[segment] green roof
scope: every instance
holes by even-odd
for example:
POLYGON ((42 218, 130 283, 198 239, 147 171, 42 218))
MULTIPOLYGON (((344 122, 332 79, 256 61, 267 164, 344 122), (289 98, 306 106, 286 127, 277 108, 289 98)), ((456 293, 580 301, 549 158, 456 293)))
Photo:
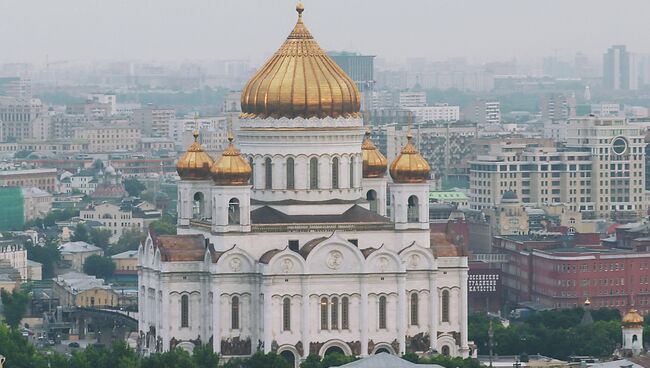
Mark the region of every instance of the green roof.
POLYGON ((468 200, 468 198, 463 192, 455 191, 430 191, 429 194, 429 198, 430 200, 435 199, 440 201, 451 200, 468 200))

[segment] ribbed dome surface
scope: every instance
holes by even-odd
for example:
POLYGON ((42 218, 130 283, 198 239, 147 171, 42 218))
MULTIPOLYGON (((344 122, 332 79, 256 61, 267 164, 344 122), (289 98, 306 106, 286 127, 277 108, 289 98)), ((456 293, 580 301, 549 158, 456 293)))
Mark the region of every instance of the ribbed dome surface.
POLYGON ((363 164, 362 169, 364 178, 380 178, 384 176, 387 168, 387 162, 386 158, 376 147, 370 139, 370 131, 367 131, 362 145, 362 152, 363 164))
POLYGON ((319 46, 305 26, 302 20, 303 5, 299 3, 296 9, 299 15, 297 23, 282 46, 257 72, 246 85, 242 93, 241 100, 242 118, 289 118, 359 117, 360 97, 356 84, 319 46))
POLYGON ((228 139, 230 143, 223 152, 220 158, 214 163, 210 169, 214 182, 218 185, 243 185, 248 184, 252 171, 251 167, 247 161, 243 158, 232 142, 234 137, 230 136, 228 139))
POLYGON ((179 175, 183 180, 202 180, 210 178, 210 168, 214 162, 213 158, 206 152, 204 150, 198 140, 198 132, 194 132, 194 141, 186 152, 180 156, 177 162, 176 168, 179 175))
POLYGON ((411 133, 408 133, 407 138, 407 143, 403 148, 400 153, 392 163, 390 169, 390 174, 394 182, 399 183, 425 183, 429 178, 430 167, 426 160, 420 155, 412 143, 412 137, 411 133))
POLYGON ((644 318, 638 312, 635 308, 631 308, 624 316, 622 320, 622 323, 623 327, 632 327, 630 328, 638 327, 642 327, 644 322, 644 318))

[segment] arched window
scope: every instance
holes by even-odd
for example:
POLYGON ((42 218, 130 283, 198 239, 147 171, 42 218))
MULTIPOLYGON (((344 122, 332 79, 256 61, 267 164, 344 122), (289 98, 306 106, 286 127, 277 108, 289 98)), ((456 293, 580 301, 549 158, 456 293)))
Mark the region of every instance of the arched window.
POLYGON ((283 331, 290 331, 291 329, 291 302, 289 298, 284 298, 283 301, 283 331))
POLYGON ((387 320, 386 313, 386 305, 387 301, 385 296, 381 296, 379 299, 379 306, 378 310, 379 318, 379 328, 382 329, 386 329, 387 320))
POLYGON ((330 312, 331 318, 331 322, 330 327, 333 331, 338 329, 338 299, 337 297, 333 297, 331 301, 331 314, 330 312))
POLYGON ((266 157, 265 162, 265 189, 272 189, 272 184, 273 180, 272 175, 272 163, 271 158, 266 157))
POLYGON ((240 328, 239 323, 239 313, 240 309, 239 298, 240 297, 234 296, 231 301, 231 329, 235 330, 240 328))
POLYGON ((418 325, 418 294, 414 292, 411 296, 410 306, 411 314, 411 325, 418 325))
POLYGON ((286 185, 287 189, 294 189, 295 187, 295 177, 294 172, 295 168, 294 159, 292 158, 288 158, 286 162, 286 185))
POLYGON ((193 199, 192 214, 192 218, 197 219, 199 219, 203 217, 204 209, 204 197, 203 193, 199 192, 198 192, 194 194, 193 199))
POLYGON ((378 211, 377 194, 375 190, 369 190, 366 195, 366 198, 369 203, 370 211, 377 213, 378 211))
POLYGON ((354 188, 355 186, 355 157, 353 156, 351 156, 350 161, 350 170, 349 174, 350 178, 349 177, 350 188, 354 188))
POLYGON ((335 156, 332 160, 332 188, 334 189, 338 189, 339 187, 339 159, 335 156))
POLYGON ((348 297, 343 297, 341 300, 341 328, 344 329, 349 329, 349 301, 348 297))
POLYGON ((249 158, 249 164, 251 168, 251 172, 250 181, 251 186, 254 186, 255 182, 254 183, 255 171, 255 167, 253 157, 249 158))
POLYGON ((328 302, 327 298, 322 298, 320 302, 321 322, 321 330, 327 330, 328 328, 328 302))
POLYGON ((314 157, 310 159, 309 168, 309 173, 310 173, 309 177, 310 189, 318 189, 318 158, 314 157))
POLYGON ((413 195, 408 198, 407 221, 408 222, 419 222, 419 213, 418 198, 414 195, 413 195))
POLYGON ((441 309, 442 315, 442 322, 449 322, 450 320, 450 294, 448 290, 444 290, 442 293, 441 309))
POLYGON ((444 345, 441 350, 442 355, 445 356, 449 356, 450 354, 450 349, 448 345, 444 345))
POLYGON ((182 328, 189 327, 189 296, 187 295, 182 295, 181 298, 181 326, 182 328))
POLYGON ((228 214, 228 224, 231 225, 239 225, 240 223, 240 204, 238 199, 237 198, 233 198, 229 201, 228 214))

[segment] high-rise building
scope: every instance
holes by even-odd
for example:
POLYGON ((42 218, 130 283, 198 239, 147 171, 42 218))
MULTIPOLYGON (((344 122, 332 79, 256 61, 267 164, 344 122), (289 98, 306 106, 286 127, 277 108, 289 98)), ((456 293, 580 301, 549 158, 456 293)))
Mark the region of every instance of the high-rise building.
POLYGON ((169 137, 169 122, 175 118, 176 113, 174 109, 154 106, 153 105, 149 105, 133 111, 132 122, 140 128, 143 136, 164 137, 169 137))
POLYGON ((420 91, 403 91, 399 93, 399 107, 403 108, 422 107, 427 106, 427 97, 426 92, 420 91))
POLYGON ((475 209, 482 209, 499 203, 504 193, 509 190, 514 191, 524 204, 529 203, 540 205, 551 203, 564 203, 573 211, 585 212, 585 218, 612 218, 618 220, 632 220, 645 214, 646 206, 644 197, 645 185, 645 142, 639 128, 618 117, 588 117, 571 119, 564 124, 555 126, 554 135, 564 144, 564 148, 546 147, 534 147, 523 145, 512 146, 505 143, 494 147, 489 155, 478 156, 476 160, 470 162, 470 206, 475 209))
POLYGON ((17 98, 22 99, 29 99, 32 97, 31 84, 31 80, 19 77, 0 77, 0 96, 5 96, 17 98))
POLYGON ((500 102, 491 100, 476 100, 464 108, 461 115, 461 119, 481 124, 499 124, 501 121, 500 102))
MULTIPOLYGON (((5 97, 0 96, 0 141, 20 141, 32 139, 33 135, 34 121, 42 117, 49 120, 46 113, 46 109, 38 99, 25 98, 5 97)), ((40 127, 36 135, 40 137, 42 132, 40 127)), ((40 123, 44 123, 41 119, 40 123)))
POLYGON ((348 52, 328 52, 328 54, 352 79, 356 84, 362 96, 361 105, 361 110, 364 111, 369 109, 375 84, 374 71, 374 55, 363 55, 358 53, 348 52))
POLYGON ((603 84, 605 88, 612 90, 634 90, 638 89, 638 83, 636 69, 633 55, 627 51, 625 45, 615 45, 610 47, 603 57, 603 84))
POLYGON ((569 118, 575 117, 576 113, 576 100, 575 96, 570 96, 560 93, 552 93, 542 97, 541 104, 542 120, 566 120, 569 118))

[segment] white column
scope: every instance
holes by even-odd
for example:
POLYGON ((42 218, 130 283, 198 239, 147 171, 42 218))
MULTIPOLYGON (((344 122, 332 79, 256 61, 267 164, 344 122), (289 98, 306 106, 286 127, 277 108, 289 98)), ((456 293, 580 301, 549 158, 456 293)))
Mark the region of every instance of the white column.
POLYGON ((429 288, 430 292, 429 305, 430 303, 429 312, 429 326, 430 344, 430 348, 433 352, 437 350, 437 331, 439 320, 438 309, 439 299, 438 290, 436 282, 434 273, 433 272, 429 274, 429 288))
POLYGON ((302 287, 302 292, 301 315, 301 333, 303 348, 303 358, 305 358, 309 355, 310 347, 310 341, 309 337, 310 331, 309 319, 310 315, 310 303, 309 292, 305 281, 303 278, 302 287))
POLYGON ((263 328, 264 342, 264 353, 268 353, 271 351, 272 337, 272 305, 272 299, 270 287, 270 280, 264 280, 263 289, 262 288, 264 302, 263 307, 264 312, 263 317, 264 324, 263 328))
POLYGON ((401 355, 405 354, 405 346, 406 316, 405 310, 406 298, 405 281, 406 275, 402 274, 397 276, 398 299, 397 304, 397 332, 398 336, 397 339, 399 343, 399 350, 398 354, 401 355))
POLYGON ((169 334, 170 326, 170 320, 169 322, 170 315, 169 290, 164 286, 161 291, 162 291, 162 314, 158 317, 162 319, 162 327, 159 333, 162 339, 162 351, 169 351, 169 342, 170 338, 169 334))
POLYGON ((218 354, 220 353, 221 341, 221 299, 220 292, 217 281, 213 279, 211 281, 211 288, 213 297, 212 300, 212 322, 213 344, 213 351, 218 354))
POLYGON ((469 349, 468 344, 468 310, 467 287, 468 277, 467 270, 465 269, 460 271, 460 289, 461 313, 460 315, 461 319, 460 323, 461 327, 461 352, 463 357, 467 357, 469 349))
POLYGON ((366 278, 363 274, 360 278, 360 312, 359 316, 360 330, 361 356, 368 356, 368 303, 367 282, 366 278))

